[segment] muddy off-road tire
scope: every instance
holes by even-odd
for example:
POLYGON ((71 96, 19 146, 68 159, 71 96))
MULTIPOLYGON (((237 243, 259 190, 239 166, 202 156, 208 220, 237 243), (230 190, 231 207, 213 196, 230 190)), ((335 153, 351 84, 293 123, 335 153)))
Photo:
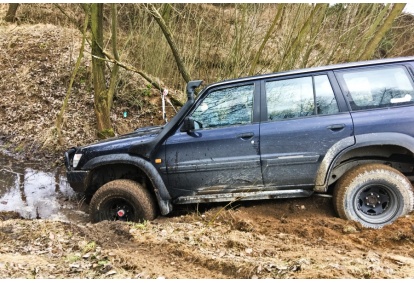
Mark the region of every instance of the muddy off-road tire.
POLYGON ((407 214, 413 210, 414 202, 414 195, 413 188, 409 180, 401 173, 397 170, 382 164, 363 164, 352 169, 342 176, 335 187, 333 199, 335 210, 341 218, 360 222, 363 226, 377 229, 381 228, 385 225, 390 224, 399 217, 407 214))
POLYGON ((131 180, 114 180, 102 186, 94 195, 90 203, 90 218, 93 223, 105 220, 115 221, 114 220, 137 222, 141 222, 145 220, 153 220, 157 215, 155 204, 149 192, 138 183, 131 180))

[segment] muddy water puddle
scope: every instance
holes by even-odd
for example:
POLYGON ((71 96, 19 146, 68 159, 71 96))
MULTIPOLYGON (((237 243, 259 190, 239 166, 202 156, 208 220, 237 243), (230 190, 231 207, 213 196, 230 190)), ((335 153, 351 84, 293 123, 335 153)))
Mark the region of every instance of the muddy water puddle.
POLYGON ((21 217, 28 219, 49 219, 65 221, 80 221, 84 222, 88 221, 87 206, 83 203, 81 198, 75 193, 68 183, 66 177, 64 168, 56 168, 48 170, 42 170, 43 165, 35 163, 25 163, 19 162, 10 157, 0 154, 0 212, 7 211, 13 211, 19 213, 21 217))

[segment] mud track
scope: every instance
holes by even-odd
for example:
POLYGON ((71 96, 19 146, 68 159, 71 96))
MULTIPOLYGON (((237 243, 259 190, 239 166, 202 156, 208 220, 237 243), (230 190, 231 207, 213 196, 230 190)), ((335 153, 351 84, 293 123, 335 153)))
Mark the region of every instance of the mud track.
POLYGON ((0 224, 0 278, 414 278, 414 215, 409 215, 380 230, 365 229, 358 224, 337 218, 333 212, 331 199, 314 196, 307 199, 285 200, 237 203, 226 206, 221 205, 192 207, 179 207, 176 215, 158 218, 154 221, 144 223, 104 222, 93 224, 86 222, 64 222, 44 220, 21 220, 13 213, 2 213, 0 224))

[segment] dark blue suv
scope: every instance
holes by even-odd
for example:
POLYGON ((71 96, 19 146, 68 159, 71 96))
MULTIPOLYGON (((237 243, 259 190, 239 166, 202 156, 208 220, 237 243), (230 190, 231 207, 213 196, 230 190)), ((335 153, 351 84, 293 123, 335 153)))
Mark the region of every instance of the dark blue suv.
POLYGON ((217 202, 300 197, 307 197, 315 193, 332 195, 335 209, 341 218, 358 221, 366 227, 379 228, 410 212, 414 204, 412 181, 414 173, 414 57, 352 63, 291 71, 224 81, 207 86, 194 98, 194 90, 201 85, 201 81, 192 81, 187 86, 188 101, 171 121, 162 127, 147 127, 123 136, 90 145, 69 149, 65 154, 68 181, 74 189, 91 197, 90 212, 92 221, 111 220, 141 221, 154 219, 159 212, 164 215, 170 213, 175 205, 188 203, 217 202))

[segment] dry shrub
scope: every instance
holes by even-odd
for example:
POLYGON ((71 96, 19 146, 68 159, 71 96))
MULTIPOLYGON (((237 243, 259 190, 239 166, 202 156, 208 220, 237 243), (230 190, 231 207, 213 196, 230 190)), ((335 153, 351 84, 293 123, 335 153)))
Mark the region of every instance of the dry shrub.
MULTIPOLYGON (((269 36, 255 70, 250 70, 251 63, 282 4, 190 4, 178 3, 156 5, 170 28, 182 58, 193 79, 203 79, 206 84, 219 80, 259 73, 349 61, 359 39, 363 37, 375 20, 375 11, 381 10, 383 4, 337 4, 328 8, 318 29, 310 29, 286 57, 287 52, 300 34, 314 6, 308 3, 296 4, 284 4, 283 16, 269 36), (360 22, 350 16, 359 11, 365 11, 369 17, 360 22)), ((84 19, 82 4, 36 4, 20 4, 17 14, 17 24, 5 23, 2 16, 0 22, 2 33, 0 37, 0 61, 2 65, 0 88, 2 95, 21 100, 21 104, 3 102, 0 119, 6 122, 0 126, 0 131, 17 147, 27 146, 29 140, 33 149, 39 148, 32 140, 50 141, 55 147, 53 128, 55 118, 63 100, 79 47, 81 35, 78 29, 84 19), (10 125, 15 122, 24 123, 19 130, 13 129, 10 125), (38 129, 52 129, 45 132, 38 129)), ((119 24, 118 47, 121 60, 149 74, 160 84, 184 102, 186 98, 184 93, 185 83, 180 75, 170 49, 162 32, 143 4, 117 4, 119 24)), ((112 113, 114 127, 120 135, 142 126, 163 124, 161 109, 160 94, 137 74, 122 70, 112 113), (125 110, 129 111, 127 117, 122 116, 125 110)), ((74 87, 63 127, 64 146, 82 144, 95 140, 95 119, 93 109, 93 92, 90 75, 90 54, 87 50, 81 69, 75 80, 74 87)), ((405 15, 396 20, 394 27, 383 40, 377 52, 376 57, 392 57, 402 55, 413 55, 413 16, 405 15)), ((110 30, 109 5, 104 5, 105 11, 104 23, 106 39, 104 49, 110 50, 110 30)), ((175 109, 167 103, 167 115, 170 119, 175 113, 175 109)), ((5 14, 8 4, 0 4, 0 13, 5 14)))
MULTIPOLYGON (((202 79, 207 83, 247 75, 251 67, 251 63, 275 16, 282 4, 254 4, 250 3, 236 4, 177 4, 157 4, 158 9, 171 30, 185 64, 193 79, 202 79)), ((326 11, 319 28, 313 28, 302 38, 298 38, 300 32, 303 28, 314 6, 310 4, 285 4, 282 18, 277 24, 265 45, 256 69, 253 73, 260 73, 341 62, 351 60, 354 53, 365 44, 361 39, 366 40, 365 35, 375 20, 375 16, 383 4, 341 4, 331 5, 326 11), (287 57, 282 59, 297 37, 300 44, 287 57), (353 18, 365 12, 367 17, 353 18)), ((119 36, 119 48, 121 60, 130 64, 163 81, 168 88, 183 90, 185 83, 179 73, 170 49, 160 29, 143 4, 118 4, 119 36)), ((81 24, 84 13, 81 4, 22 4, 19 8, 17 15, 21 23, 49 23, 54 25, 75 27, 81 24)), ((383 41, 376 55, 380 57, 394 57, 400 55, 412 55, 412 31, 414 24, 408 14, 399 19, 383 41)), ((105 5, 105 15, 104 20, 107 40, 104 47, 109 49, 110 35, 109 5, 105 5)), ((5 11, 7 4, 0 4, 1 11, 5 11)))

